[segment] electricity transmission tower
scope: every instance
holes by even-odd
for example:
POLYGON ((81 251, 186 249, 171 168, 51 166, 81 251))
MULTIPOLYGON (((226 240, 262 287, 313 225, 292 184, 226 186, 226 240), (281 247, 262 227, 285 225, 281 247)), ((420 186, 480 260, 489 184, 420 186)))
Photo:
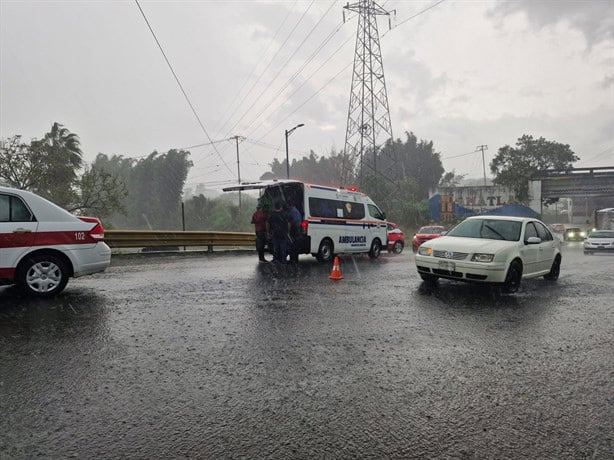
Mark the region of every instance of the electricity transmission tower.
MULTIPOLYGON (((392 130, 377 23, 377 14, 390 17, 390 13, 377 4, 374 0, 360 0, 354 3, 343 6, 344 10, 355 12, 359 14, 349 106, 345 141, 342 185, 346 185, 354 172, 348 164, 348 159, 359 159, 358 168, 359 184, 362 185, 365 167, 371 168, 373 175, 378 175, 377 158, 378 152, 388 139, 393 140, 392 130), (364 161, 367 154, 371 155, 372 161, 364 161)), ((382 170, 379 175, 384 175, 382 170)))

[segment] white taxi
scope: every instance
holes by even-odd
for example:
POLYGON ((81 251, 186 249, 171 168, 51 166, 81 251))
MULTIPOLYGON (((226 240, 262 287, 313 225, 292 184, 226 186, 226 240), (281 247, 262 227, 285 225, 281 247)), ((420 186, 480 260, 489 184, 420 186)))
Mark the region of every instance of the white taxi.
POLYGON ((558 279, 561 265, 561 240, 555 237, 542 221, 531 218, 492 216, 476 216, 468 218, 456 226, 444 236, 423 243, 419 248, 415 258, 416 267, 421 278, 427 282, 433 282, 440 278, 444 278, 469 282, 496 284, 502 286, 506 292, 516 292, 522 280, 542 276, 546 279, 554 281, 558 279))
POLYGON ((76 216, 47 200, 31 192, 12 188, 0 187, 0 284, 15 284, 27 294, 42 297, 57 295, 65 288, 69 277, 78 277, 104 271, 110 264, 111 250, 104 242, 104 231, 101 223, 97 218, 76 216))

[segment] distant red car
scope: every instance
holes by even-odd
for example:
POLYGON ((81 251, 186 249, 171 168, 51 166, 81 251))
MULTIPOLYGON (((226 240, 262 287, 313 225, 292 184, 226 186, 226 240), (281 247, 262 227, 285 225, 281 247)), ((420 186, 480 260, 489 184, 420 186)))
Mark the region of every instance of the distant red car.
POLYGON ((442 233, 445 232, 445 227, 441 226, 424 226, 419 229, 417 233, 413 236, 412 243, 413 250, 416 251, 421 244, 426 241, 442 236, 442 233))
POLYGON ((388 236, 388 243, 387 247, 388 251, 396 254, 400 254, 403 250, 405 243, 405 237, 403 231, 394 223, 388 222, 387 230, 388 236))

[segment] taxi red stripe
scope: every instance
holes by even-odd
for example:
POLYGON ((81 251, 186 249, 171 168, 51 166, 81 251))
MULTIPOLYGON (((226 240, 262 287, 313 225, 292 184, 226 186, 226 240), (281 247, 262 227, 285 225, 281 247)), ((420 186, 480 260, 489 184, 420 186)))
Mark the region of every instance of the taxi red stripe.
POLYGON ((12 248, 38 246, 69 245, 92 244, 102 241, 91 237, 88 231, 60 231, 58 232, 37 232, 30 234, 8 234, 0 235, 0 243, 1 247, 12 248))
POLYGON ((0 268, 0 279, 10 279, 10 280, 14 279, 16 269, 14 268, 0 268))

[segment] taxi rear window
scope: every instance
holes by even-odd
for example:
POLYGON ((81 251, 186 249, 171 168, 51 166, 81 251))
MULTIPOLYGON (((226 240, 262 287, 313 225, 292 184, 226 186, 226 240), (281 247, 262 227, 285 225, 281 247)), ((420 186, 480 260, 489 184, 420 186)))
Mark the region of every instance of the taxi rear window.
POLYGON ((0 195, 0 222, 27 222, 32 221, 32 215, 22 200, 17 197, 9 195, 0 195))

